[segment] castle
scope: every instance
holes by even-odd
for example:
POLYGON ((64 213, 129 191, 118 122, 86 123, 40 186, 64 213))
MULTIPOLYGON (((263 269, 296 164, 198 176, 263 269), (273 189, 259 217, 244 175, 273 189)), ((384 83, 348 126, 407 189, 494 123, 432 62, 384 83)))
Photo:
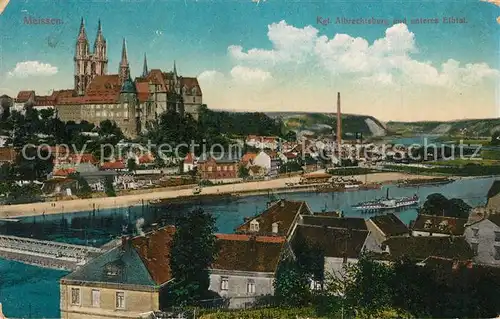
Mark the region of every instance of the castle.
POLYGON ((178 75, 175 63, 171 72, 164 72, 159 69, 148 69, 147 59, 145 54, 142 75, 132 80, 127 54, 126 42, 123 38, 121 60, 116 74, 108 74, 107 42, 103 35, 100 20, 92 53, 91 53, 83 19, 82 18, 76 44, 74 60, 75 66, 74 89, 55 91, 49 96, 37 96, 34 91, 21 91, 15 101, 19 106, 30 102, 35 106, 54 106, 57 112, 57 116, 63 121, 85 121, 99 125, 100 122, 108 119, 116 122, 127 138, 134 138, 147 131, 148 124, 158 119, 159 115, 168 110, 176 111, 183 115, 188 114, 197 120, 199 108, 202 104, 202 92, 196 77, 184 77, 178 75))

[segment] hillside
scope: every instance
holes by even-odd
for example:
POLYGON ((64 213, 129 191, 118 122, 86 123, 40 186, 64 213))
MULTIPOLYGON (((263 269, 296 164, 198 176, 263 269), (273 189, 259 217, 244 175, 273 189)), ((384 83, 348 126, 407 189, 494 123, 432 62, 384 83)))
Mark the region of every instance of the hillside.
MULTIPOLYGON (((272 118, 280 118, 288 130, 300 131, 309 130, 307 131, 330 133, 336 128, 336 113, 331 113, 281 112, 269 112, 265 113, 272 118)), ((343 132, 348 134, 363 133, 364 136, 385 136, 387 133, 385 126, 377 119, 371 116, 348 114, 342 114, 342 128, 343 132)))
POLYGON ((461 120, 446 122, 433 121, 423 122, 387 122, 387 129, 392 132, 400 134, 418 133, 448 135, 456 135, 461 134, 462 130, 466 129, 471 135, 486 136, 490 136, 495 131, 500 130, 500 118, 493 118, 489 119, 475 119, 461 120))

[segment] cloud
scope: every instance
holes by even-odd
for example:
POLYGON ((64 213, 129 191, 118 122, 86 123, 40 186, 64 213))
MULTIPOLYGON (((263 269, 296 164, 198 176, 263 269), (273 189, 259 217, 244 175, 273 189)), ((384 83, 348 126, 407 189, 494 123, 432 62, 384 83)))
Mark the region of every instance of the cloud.
POLYGON ((2 13, 8 4, 9 4, 10 0, 0 0, 0 14, 2 14, 2 13))
POLYGON ((252 68, 241 66, 235 66, 230 72, 233 79, 238 82, 263 82, 272 78, 271 73, 258 68, 252 68))
POLYGON ((494 4, 498 6, 500 6, 500 0, 479 0, 482 2, 486 2, 494 4))
POLYGON ((198 77, 197 77, 200 82, 208 84, 216 82, 220 80, 224 79, 224 74, 221 73, 221 72, 214 70, 206 70, 199 74, 198 77))
POLYGON ((331 38, 324 35, 319 36, 317 29, 311 26, 299 28, 289 25, 284 21, 269 25, 267 36, 272 45, 272 49, 253 48, 245 51, 242 46, 234 45, 228 47, 228 54, 240 64, 257 64, 264 67, 269 66, 284 66, 295 67, 302 63, 309 63, 316 66, 334 76, 347 75, 352 76, 355 82, 364 81, 369 81, 385 85, 393 83, 445 87, 454 89, 465 86, 475 85, 488 78, 494 78, 499 76, 498 70, 491 69, 486 63, 461 65, 460 62, 451 59, 437 67, 428 61, 420 61, 412 57, 418 50, 415 34, 409 30, 406 24, 396 24, 386 29, 384 36, 370 43, 365 39, 360 37, 353 37, 347 34, 336 34, 331 38))
POLYGON ((42 63, 38 61, 26 61, 17 63, 15 68, 7 74, 12 77, 22 77, 22 78, 30 76, 50 76, 55 75, 58 71, 57 67, 51 65, 47 63, 42 63))

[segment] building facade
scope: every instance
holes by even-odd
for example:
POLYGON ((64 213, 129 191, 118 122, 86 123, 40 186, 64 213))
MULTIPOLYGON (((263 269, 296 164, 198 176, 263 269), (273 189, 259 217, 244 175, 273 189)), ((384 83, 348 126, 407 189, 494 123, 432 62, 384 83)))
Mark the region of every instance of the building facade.
POLYGON ((470 245, 475 255, 474 259, 477 263, 500 267, 500 214, 494 214, 486 218, 473 224, 466 228, 465 233, 465 238, 470 245))
MULTIPOLYGON (((140 77, 132 78, 129 64, 125 38, 123 39, 121 59, 116 74, 108 74, 107 42, 103 35, 100 20, 92 53, 90 51, 84 23, 82 19, 76 43, 74 62, 75 63, 74 86, 71 94, 65 94, 61 97, 53 96, 39 98, 45 105, 55 105, 57 116, 63 121, 85 121, 98 125, 105 120, 115 121, 127 138, 134 138, 138 135, 147 131, 150 123, 158 120, 161 114, 167 111, 175 111, 183 115, 189 114, 197 121, 202 102, 202 92, 196 77, 185 77, 178 75, 175 63, 172 72, 164 72, 158 69, 148 70, 146 55, 144 61, 143 71, 140 77)), ((23 91, 16 101, 16 105, 21 107, 30 102, 36 103, 34 91, 23 91)))

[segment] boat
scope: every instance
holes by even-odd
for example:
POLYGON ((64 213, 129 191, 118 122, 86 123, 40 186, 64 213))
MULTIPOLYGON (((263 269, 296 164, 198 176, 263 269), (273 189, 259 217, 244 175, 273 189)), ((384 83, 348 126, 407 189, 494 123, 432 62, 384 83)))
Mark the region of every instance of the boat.
POLYGON ((408 179, 401 182, 396 185, 399 187, 409 187, 428 186, 433 186, 449 184, 449 183, 454 182, 454 180, 449 178, 444 177, 444 178, 419 179, 408 179))
POLYGON ((371 201, 363 202, 353 206, 353 208, 357 210, 370 211, 379 211, 384 210, 397 209, 405 207, 409 207, 418 206, 419 202, 419 198, 416 194, 412 196, 408 197, 392 198, 389 197, 389 189, 387 189, 387 193, 386 198, 371 201))

